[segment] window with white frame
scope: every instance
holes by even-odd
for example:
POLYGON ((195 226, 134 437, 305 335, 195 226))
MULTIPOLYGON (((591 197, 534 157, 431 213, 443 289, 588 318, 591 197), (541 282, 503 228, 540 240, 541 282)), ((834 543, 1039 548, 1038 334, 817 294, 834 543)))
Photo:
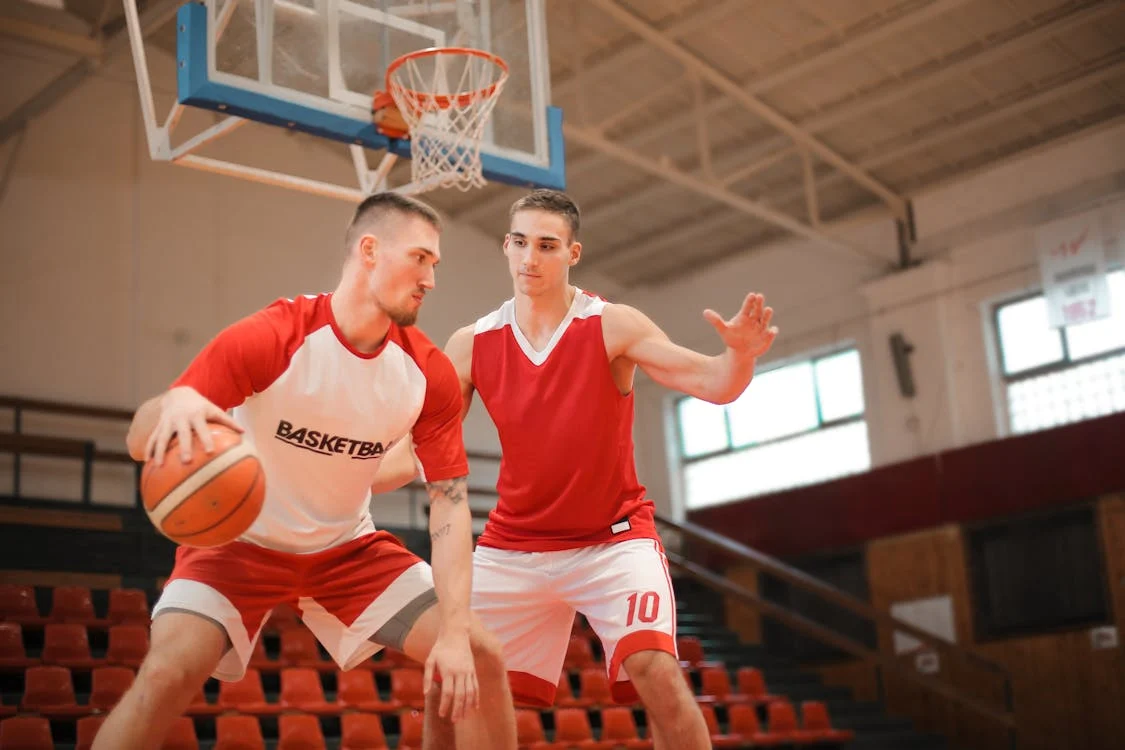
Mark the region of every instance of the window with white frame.
POLYGON ((743 395, 729 405, 716 405, 690 397, 677 401, 676 413, 685 502, 689 510, 784 489, 820 482, 869 469, 870 461, 860 356, 854 348, 758 372, 743 395))
POLYGON ((1111 317, 1058 329, 1049 327, 1047 302, 1042 294, 1005 303, 996 308, 995 323, 1006 395, 1009 430, 1014 434, 1027 433, 1125 410, 1125 270, 1116 270, 1107 275, 1110 297, 1111 317))

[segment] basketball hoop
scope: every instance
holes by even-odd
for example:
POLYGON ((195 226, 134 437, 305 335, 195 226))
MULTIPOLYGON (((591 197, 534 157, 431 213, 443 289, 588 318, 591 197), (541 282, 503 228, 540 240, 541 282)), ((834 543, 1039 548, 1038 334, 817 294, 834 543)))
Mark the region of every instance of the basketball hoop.
POLYGON ((411 136, 412 181, 422 189, 457 187, 462 190, 484 186, 480 150, 485 124, 508 77, 508 64, 498 56, 482 50, 458 47, 421 49, 399 57, 389 65, 386 74, 386 86, 411 136))

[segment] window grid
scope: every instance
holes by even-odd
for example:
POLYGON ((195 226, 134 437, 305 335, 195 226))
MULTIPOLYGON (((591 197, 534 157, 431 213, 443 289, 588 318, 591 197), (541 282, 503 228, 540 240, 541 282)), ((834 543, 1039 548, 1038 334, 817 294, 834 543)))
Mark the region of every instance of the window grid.
MULTIPOLYGON (((811 369, 812 389, 801 394, 801 398, 813 398, 816 425, 795 432, 773 436, 766 434, 744 443, 736 443, 732 409, 722 407, 726 446, 702 453, 691 454, 688 449, 690 443, 700 444, 698 436, 689 440, 685 432, 695 434, 685 423, 691 421, 692 409, 683 407, 693 397, 683 397, 676 402, 674 410, 679 441, 679 453, 687 508, 701 508, 743 498, 829 480, 867 470, 871 466, 865 414, 865 399, 856 398, 855 411, 833 406, 833 418, 825 418, 826 394, 821 393, 821 380, 817 366, 820 361, 847 355, 856 357, 852 378, 858 376, 856 387, 862 389, 862 373, 856 348, 848 348, 765 371, 774 373, 786 367, 807 366, 811 369), (842 450, 838 443, 842 439, 853 449, 842 450)), ((705 440, 708 445, 719 445, 721 440, 705 440)), ((840 400, 839 391, 834 391, 833 399, 840 400)), ((711 429, 718 430, 717 418, 711 429)))
MULTIPOLYGON (((726 447, 716 450, 692 456, 687 456, 681 416, 680 403, 694 397, 684 396, 677 400, 675 409, 681 464, 687 464, 703 461, 727 454, 795 439, 826 429, 865 420, 865 408, 856 415, 830 420, 824 420, 819 389, 815 375, 813 379, 814 386, 813 391, 818 422, 815 427, 802 431, 764 440, 738 444, 734 443, 729 409, 723 409, 726 432, 726 447)), ((824 359, 855 351, 855 349, 843 349, 806 360, 815 370, 816 363, 824 359)), ((795 362, 783 367, 801 363, 795 362)))
MULTIPOLYGON (((1072 358, 1067 328, 1056 330, 1063 354, 1060 360, 1012 374, 1005 371, 1002 376, 1005 385, 1008 426, 1011 434, 1023 434, 1125 411, 1125 346, 1083 357, 1072 358)), ((996 305, 993 312, 993 324, 1000 350, 1001 364, 1005 366, 1003 338, 999 315, 1004 308, 1044 296, 1040 293, 1027 295, 996 305)), ((1112 274, 1121 274, 1125 271, 1117 270, 1112 274)))

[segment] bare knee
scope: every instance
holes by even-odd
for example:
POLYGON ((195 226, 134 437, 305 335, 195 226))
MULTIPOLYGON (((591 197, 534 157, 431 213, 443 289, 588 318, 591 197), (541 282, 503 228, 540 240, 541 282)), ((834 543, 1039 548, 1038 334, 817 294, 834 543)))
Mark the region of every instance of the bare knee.
POLYGON ((150 652, 138 671, 136 683, 143 696, 162 703, 172 703, 190 700, 203 684, 210 672, 201 668, 195 668, 172 655, 155 652, 150 652))
POLYGON ((681 667, 675 657, 665 652, 653 651, 640 651, 625 658, 624 665, 630 679, 633 683, 650 713, 666 718, 670 721, 678 719, 680 712, 695 708, 694 699, 687 687, 681 667))

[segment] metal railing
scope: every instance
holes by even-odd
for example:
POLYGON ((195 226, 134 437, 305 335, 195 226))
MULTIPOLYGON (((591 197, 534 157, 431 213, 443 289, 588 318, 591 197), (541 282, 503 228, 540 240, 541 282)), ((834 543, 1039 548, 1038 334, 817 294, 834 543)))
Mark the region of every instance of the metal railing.
POLYGON ((131 421, 133 413, 129 410, 84 405, 64 402, 6 396, 0 396, 0 408, 12 410, 12 432, 0 432, 0 453, 12 454, 12 498, 20 498, 22 486, 22 457, 30 455, 54 458, 70 458, 82 461, 81 502, 90 505, 93 464, 98 461, 134 466, 135 478, 139 481, 141 466, 124 451, 99 449, 93 440, 29 434, 24 431, 24 415, 29 412, 51 415, 125 422, 131 421))
POLYGON ((1003 710, 991 706, 954 685, 921 673, 881 650, 871 648, 779 604, 775 603, 680 554, 670 551, 666 552, 670 564, 676 569, 716 591, 731 596, 800 633, 852 655, 874 666, 879 690, 883 691, 883 671, 891 672, 930 691, 985 717, 1006 731, 1011 749, 1017 746, 1011 677, 1006 668, 965 648, 936 637, 912 624, 876 609, 868 603, 765 554, 706 528, 689 522, 676 522, 658 513, 656 520, 660 525, 677 533, 685 540, 704 545, 744 563, 748 563, 796 588, 820 597, 875 624, 903 632, 926 644, 943 656, 986 671, 1000 679, 1003 687, 1003 710))

